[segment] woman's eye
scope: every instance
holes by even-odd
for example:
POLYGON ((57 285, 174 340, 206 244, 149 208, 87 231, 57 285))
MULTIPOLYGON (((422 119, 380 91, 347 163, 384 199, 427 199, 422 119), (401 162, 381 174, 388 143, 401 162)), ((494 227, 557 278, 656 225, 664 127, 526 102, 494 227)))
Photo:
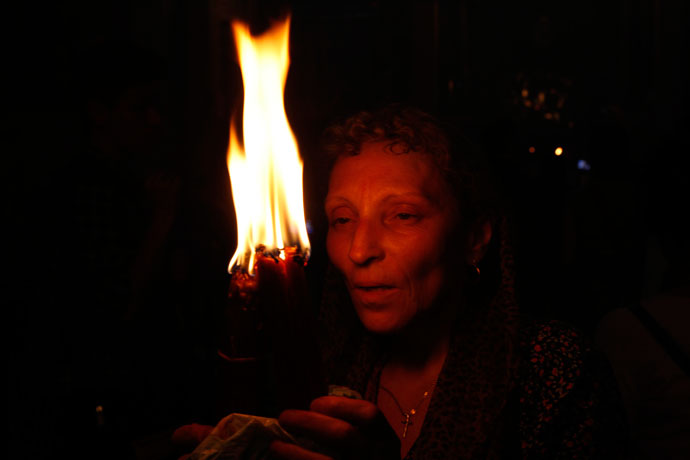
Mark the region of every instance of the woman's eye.
POLYGON ((392 225, 402 225, 407 226, 416 224, 420 219, 419 214, 411 212, 394 212, 389 218, 389 223, 392 225))
POLYGON ((351 218, 347 217, 336 217, 331 220, 331 226, 336 227, 345 225, 349 224, 352 220, 351 218))

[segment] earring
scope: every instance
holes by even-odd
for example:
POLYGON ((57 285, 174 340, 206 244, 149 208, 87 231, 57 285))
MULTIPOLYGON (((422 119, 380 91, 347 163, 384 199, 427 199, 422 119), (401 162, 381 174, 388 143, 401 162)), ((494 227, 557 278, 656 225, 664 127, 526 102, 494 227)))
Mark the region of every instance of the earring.
POLYGON ((474 258, 468 268, 469 273, 468 277, 471 282, 475 283, 479 282, 480 278, 480 270, 475 259, 474 261, 474 258))

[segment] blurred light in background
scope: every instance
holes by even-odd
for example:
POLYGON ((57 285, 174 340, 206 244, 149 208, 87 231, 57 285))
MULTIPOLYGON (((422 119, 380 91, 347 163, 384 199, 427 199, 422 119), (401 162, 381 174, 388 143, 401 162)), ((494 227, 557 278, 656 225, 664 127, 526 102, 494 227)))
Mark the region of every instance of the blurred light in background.
POLYGON ((590 164, 585 160, 581 159, 579 161, 578 159, 577 168, 580 170, 585 171, 589 171, 591 168, 590 164))

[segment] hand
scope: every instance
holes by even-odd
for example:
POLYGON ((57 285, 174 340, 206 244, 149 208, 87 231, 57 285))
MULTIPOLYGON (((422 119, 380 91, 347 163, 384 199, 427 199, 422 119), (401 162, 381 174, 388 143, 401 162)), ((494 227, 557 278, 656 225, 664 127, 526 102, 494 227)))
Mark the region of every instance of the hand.
MULTIPOLYGON (((310 439, 337 458, 376 459, 400 459, 400 441, 380 410, 371 402, 336 396, 326 396, 313 400, 309 411, 297 410, 286 410, 279 417, 280 425, 293 435, 310 439)), ((318 453, 296 445, 275 440, 270 447, 270 452, 276 459, 297 460, 326 460, 334 457, 318 453)))
MULTIPOLYGON (((210 433, 213 429, 213 427, 194 423, 195 424, 185 425, 176 429, 171 437, 172 443, 181 448, 190 452, 194 450, 210 433)), ((186 454, 181 456, 180 456, 178 460, 186 460, 190 454, 186 454)))

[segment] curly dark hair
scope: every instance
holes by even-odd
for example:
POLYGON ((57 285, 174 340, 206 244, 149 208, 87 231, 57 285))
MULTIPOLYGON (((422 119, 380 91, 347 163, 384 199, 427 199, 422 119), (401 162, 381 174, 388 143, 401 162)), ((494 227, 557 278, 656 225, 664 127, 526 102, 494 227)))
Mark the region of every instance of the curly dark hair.
MULTIPOLYGON (((499 313, 506 317, 500 321, 513 321, 518 311, 515 297, 512 247, 509 236, 509 225, 492 182, 489 170, 478 149, 451 124, 444 123, 419 109, 397 105, 390 105, 378 110, 360 112, 327 129, 324 135, 323 146, 333 165, 340 157, 359 154, 364 143, 372 142, 389 142, 387 148, 392 154, 421 153, 429 156, 438 168, 457 201, 460 216, 457 242, 461 245, 465 235, 477 224, 489 219, 493 228, 493 237, 482 263, 480 280, 469 283, 467 293, 470 306, 492 315, 499 313)), ((327 374, 338 380, 339 372, 349 367, 342 364, 354 359, 350 354, 357 348, 356 344, 368 336, 357 319, 341 278, 331 265, 326 281, 320 314, 324 344, 324 364, 327 374)), ((465 264, 463 247, 448 247, 448 255, 455 261, 452 265, 461 277, 465 264)))
POLYGON ((390 105, 374 111, 362 111, 327 129, 324 135, 324 149, 333 164, 341 156, 359 154, 363 143, 389 141, 387 148, 392 154, 402 154, 413 152, 429 155, 453 192, 463 215, 465 226, 474 224, 478 219, 486 218, 493 219, 497 205, 496 196, 488 179, 489 175, 476 148, 452 126, 441 122, 431 115, 416 108, 398 105, 390 105))

